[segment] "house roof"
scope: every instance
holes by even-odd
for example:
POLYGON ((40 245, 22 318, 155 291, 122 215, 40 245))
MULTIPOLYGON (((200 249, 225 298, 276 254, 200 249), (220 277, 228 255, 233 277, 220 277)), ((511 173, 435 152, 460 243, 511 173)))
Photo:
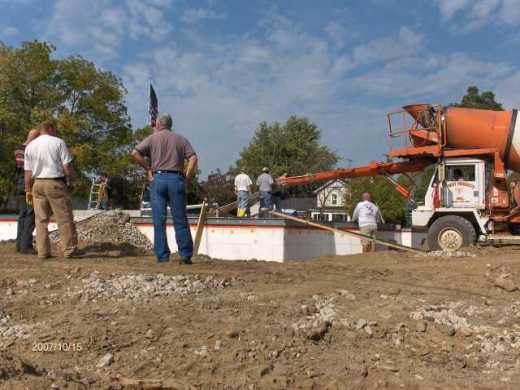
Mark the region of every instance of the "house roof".
POLYGON ((317 194, 329 187, 330 187, 336 184, 340 184, 339 185, 338 187, 342 187, 346 185, 347 183, 347 181, 342 179, 336 179, 326 182, 325 184, 313 191, 313 194, 317 194))

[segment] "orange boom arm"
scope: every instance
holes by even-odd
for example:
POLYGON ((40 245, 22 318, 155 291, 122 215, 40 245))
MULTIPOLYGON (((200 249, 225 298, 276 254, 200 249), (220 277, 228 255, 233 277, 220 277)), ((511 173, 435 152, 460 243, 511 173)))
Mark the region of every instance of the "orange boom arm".
MULTIPOLYGON (((408 161, 394 162, 373 162, 368 165, 359 167, 343 168, 311 174, 289 177, 283 176, 277 179, 277 184, 283 187, 289 187, 344 178, 368 177, 380 175, 387 176, 402 173, 418 172, 422 170, 433 163, 432 159, 425 158, 423 159, 416 159, 408 161)), ((409 194, 408 190, 399 184, 396 184, 396 188, 400 194, 407 198, 409 194)))

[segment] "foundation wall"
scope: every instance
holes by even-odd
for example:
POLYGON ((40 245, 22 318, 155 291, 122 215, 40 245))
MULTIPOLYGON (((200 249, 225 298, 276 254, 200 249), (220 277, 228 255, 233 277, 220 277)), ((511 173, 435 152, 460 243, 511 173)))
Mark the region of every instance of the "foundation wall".
MULTIPOLYGON (((199 253, 214 258, 228 260, 258 260, 282 262, 289 260, 309 260, 324 256, 347 255, 361 253, 361 240, 355 237, 324 231, 317 228, 303 226, 293 222, 279 219, 247 219, 225 218, 209 218, 202 235, 199 253)), ((394 229, 389 225, 381 228, 377 233, 377 237, 386 240, 391 240, 406 246, 420 247, 427 234, 420 232, 413 232, 408 229, 394 229)), ((0 241, 15 239, 17 228, 16 216, 0 216, 0 241)), ((134 212, 131 219, 138 229, 153 242, 153 225, 151 219, 147 217, 138 217, 134 212)), ((177 251, 174 230, 170 220, 167 226, 167 233, 170 249, 173 253, 177 251)), ((75 212, 75 219, 79 221, 92 215, 92 212, 75 212)), ((359 232, 354 224, 342 224, 335 227, 359 232)), ((195 235, 197 218, 190 218, 190 226, 193 238, 195 235)), ((57 228, 56 224, 51 222, 48 230, 53 230, 57 228)), ((376 250, 387 250, 385 246, 377 245, 376 250)))

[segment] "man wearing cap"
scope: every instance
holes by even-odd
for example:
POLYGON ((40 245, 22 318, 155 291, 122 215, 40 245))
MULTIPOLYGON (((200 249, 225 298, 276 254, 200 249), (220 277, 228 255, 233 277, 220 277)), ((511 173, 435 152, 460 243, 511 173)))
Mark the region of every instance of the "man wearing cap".
POLYGON ((40 136, 29 144, 25 150, 25 182, 26 200, 28 205, 34 204, 36 227, 36 239, 38 258, 47 258, 51 256, 51 251, 48 230, 48 224, 52 214, 58 225, 61 247, 65 258, 79 257, 80 253, 77 248, 77 235, 73 218, 72 203, 67 184, 72 180, 74 173, 72 162, 72 157, 64 141, 57 136, 57 130, 52 120, 42 124, 40 128, 40 136))
POLYGON ((272 177, 269 172, 269 168, 265 166, 262 170, 263 173, 257 178, 256 184, 259 189, 260 203, 260 210, 270 210, 272 207, 272 188, 274 181, 272 177))
POLYGON ((154 250, 158 262, 168 262, 171 254, 168 244, 166 232, 167 206, 170 205, 173 221, 176 241, 180 258, 180 264, 192 264, 191 258, 193 254, 193 243, 187 217, 186 204, 186 193, 189 182, 195 172, 198 160, 197 156, 189 141, 184 137, 172 131, 172 117, 168 114, 163 114, 158 118, 154 133, 146 138, 134 148, 131 154, 134 160, 146 170, 150 186, 150 190, 154 228, 154 250), (150 157, 151 165, 148 164, 144 157, 150 157), (185 170, 185 160, 189 161, 185 170))
POLYGON ((21 253, 30 254, 34 254, 36 253, 33 247, 33 232, 35 228, 35 218, 33 206, 27 205, 24 181, 24 171, 25 161, 24 156, 27 145, 40 135, 39 130, 33 129, 28 132, 26 141, 15 150, 16 172, 16 194, 19 211, 17 223, 17 227, 16 250, 21 253))
POLYGON ((237 196, 237 217, 244 217, 248 214, 249 206, 249 197, 251 189, 252 183, 250 177, 246 174, 244 169, 240 169, 240 173, 235 177, 234 182, 235 192, 237 196))

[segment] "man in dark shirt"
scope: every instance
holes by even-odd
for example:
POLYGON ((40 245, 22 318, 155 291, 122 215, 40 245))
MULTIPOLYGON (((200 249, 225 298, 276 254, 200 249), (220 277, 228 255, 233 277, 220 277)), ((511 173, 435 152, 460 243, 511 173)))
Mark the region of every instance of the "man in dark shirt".
POLYGON ((186 190, 195 171, 198 159, 194 150, 188 140, 182 136, 172 131, 172 117, 168 114, 163 114, 158 118, 156 127, 153 134, 146 138, 134 148, 131 154, 135 161, 146 170, 150 185, 150 189, 154 230, 154 249, 158 262, 168 262, 171 253, 168 245, 166 232, 167 204, 171 210, 175 232, 175 236, 181 264, 191 264, 191 258, 193 254, 193 244, 190 229, 188 224, 186 208, 186 190), (147 162, 144 157, 149 157, 151 161, 151 167, 147 162), (185 170, 184 164, 186 159, 188 163, 185 170))
POLYGON ((35 228, 35 216, 33 207, 26 203, 26 199, 24 181, 24 154, 26 146, 33 140, 39 136, 39 130, 31 129, 28 134, 26 141, 15 150, 16 170, 16 193, 19 212, 18 216, 17 227, 16 250, 21 253, 32 254, 36 253, 33 247, 33 232, 35 228))

